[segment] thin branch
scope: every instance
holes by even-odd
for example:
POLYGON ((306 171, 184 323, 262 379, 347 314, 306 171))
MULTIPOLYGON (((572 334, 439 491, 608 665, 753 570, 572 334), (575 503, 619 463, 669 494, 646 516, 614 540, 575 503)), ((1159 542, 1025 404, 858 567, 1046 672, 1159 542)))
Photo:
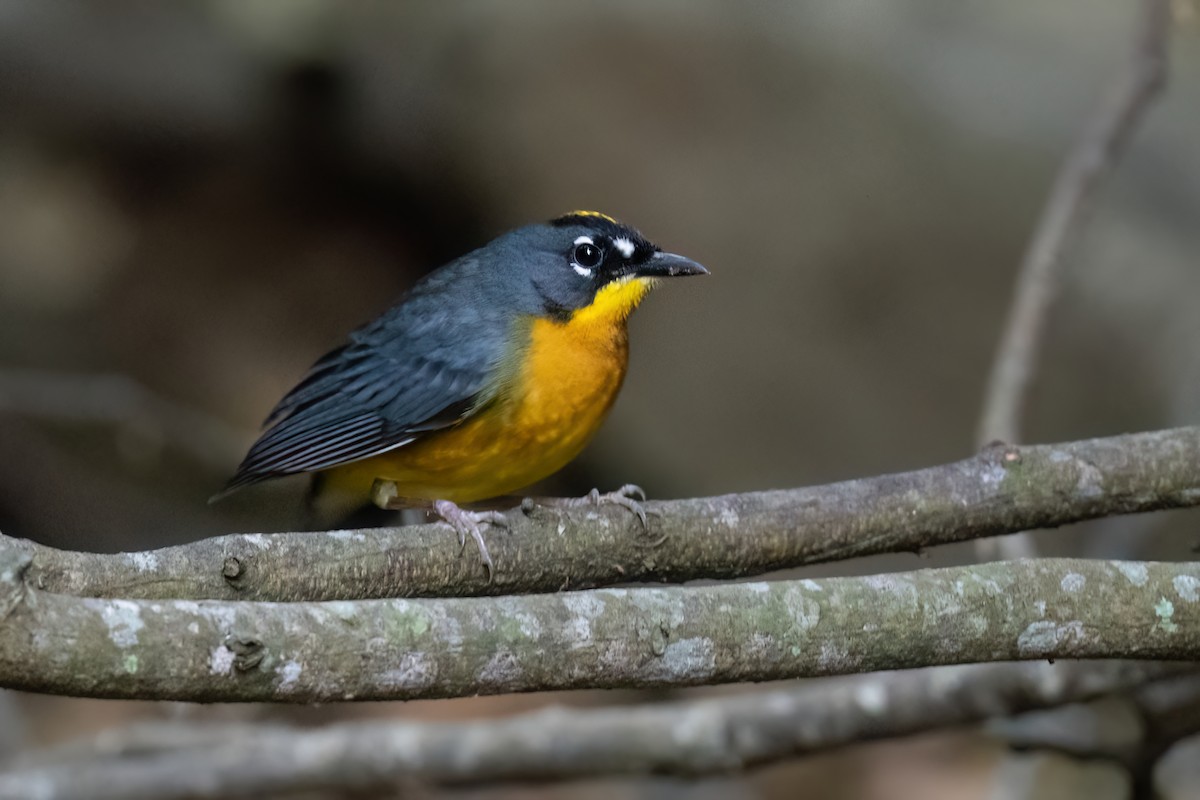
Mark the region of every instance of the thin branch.
POLYGON ((322 702, 336 700, 412 699, 578 688, 643 688, 773 680, 988 661, 1073 658, 1200 659, 1200 565, 1047 559, 864 577, 580 592, 509 597, 290 603, 102 600, 44 593, 22 580, 29 556, 8 547, 0 550, 0 687, 78 696, 218 702, 227 701, 322 702))
POLYGON ((626 774, 669 774, 692 776, 739 770, 853 742, 897 736, 980 720, 996 713, 1011 713, 1082 700, 1196 667, 1121 662, 1119 663, 995 664, 876 674, 784 689, 638 707, 589 710, 552 708, 499 720, 441 723, 381 721, 345 723, 310 732, 277 725, 234 724, 198 726, 142 725, 24 757, 0 773, 0 798, 29 797, 33 786, 44 800, 80 798, 124 800, 256 796, 300 790, 380 790, 406 782, 461 785, 626 774))
POLYGON ((933 546, 1112 515, 1200 505, 1200 426, 1057 445, 989 448, 971 459, 928 469, 811 488, 645 504, 650 514, 647 530, 624 508, 608 506, 577 509, 537 508, 530 514, 510 512, 510 533, 495 530, 487 536, 497 569, 493 583, 472 556, 461 554, 455 536, 441 524, 315 534, 233 535, 142 553, 103 555, 67 552, 1 538, 31 556, 30 581, 45 591, 88 596, 195 599, 319 600, 544 592, 620 583, 731 578, 815 563, 888 552, 912 552, 933 546))
MULTIPOLYGON (((1170 24, 1170 0, 1139 0, 1132 57, 1108 97, 1079 135, 1060 170, 1021 265, 1013 299, 988 380, 977 438, 980 445, 993 441, 1022 442, 1022 419, 1038 364, 1039 351, 1060 287, 1066 256, 1080 236, 1102 184, 1122 156, 1151 103, 1164 88, 1167 78, 1167 49, 1170 24)), ((1032 538, 1024 535, 978 545, 981 558, 1034 556, 1032 538)))
POLYGON ((1163 746, 1200 732, 1200 676, 1194 675, 1176 676, 1159 684, 1151 684, 1139 687, 1134 694, 1134 698, 1149 727, 1148 739, 1163 746))
POLYGON ((1002 738, 1009 746, 1024 750, 1037 749, 1068 753, 1088 759, 1102 758, 1117 760, 1143 772, 1170 744, 1200 731, 1200 671, 1193 670, 1139 686, 1130 686, 1131 691, 1105 697, 1095 702, 1081 703, 1025 713, 1013 718, 993 720, 988 726, 989 732, 1002 738))
POLYGON ((1109 97, 1080 134, 1062 166, 1019 271, 1015 295, 988 384, 978 438, 980 444, 995 440, 1014 442, 1022 440, 1020 420, 1037 364, 1038 347, 1058 293, 1064 256, 1079 237, 1102 182, 1117 163, 1151 103, 1167 83, 1167 45, 1170 17, 1169 0, 1138 0, 1139 11, 1133 56, 1109 97))

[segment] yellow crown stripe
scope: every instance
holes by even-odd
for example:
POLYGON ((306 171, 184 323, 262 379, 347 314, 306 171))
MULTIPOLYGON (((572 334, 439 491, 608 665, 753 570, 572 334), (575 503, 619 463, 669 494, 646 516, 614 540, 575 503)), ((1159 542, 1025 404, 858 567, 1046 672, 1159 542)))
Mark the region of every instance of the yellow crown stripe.
POLYGON ((602 219, 611 223, 618 224, 614 218, 601 212, 590 210, 575 210, 564 216, 567 217, 594 217, 602 219))

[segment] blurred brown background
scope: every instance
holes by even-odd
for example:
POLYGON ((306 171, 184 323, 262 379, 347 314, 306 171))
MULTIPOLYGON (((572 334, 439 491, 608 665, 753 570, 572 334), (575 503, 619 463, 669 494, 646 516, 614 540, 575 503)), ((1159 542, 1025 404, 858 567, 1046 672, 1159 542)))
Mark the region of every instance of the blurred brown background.
MULTIPOLYGON (((1126 58, 1133 3, 767 2, 341 4, 330 0, 94 3, 0 0, 0 530, 67 548, 136 550, 233 530, 282 530, 297 525, 298 482, 247 493, 213 509, 204 504, 234 467, 267 410, 318 355, 391 302, 420 274, 510 228, 577 208, 597 208, 638 226, 655 242, 707 264, 713 276, 663 287, 634 318, 632 368, 620 401, 594 445, 546 491, 570 494, 635 481, 659 498, 816 483, 932 464, 969 454, 984 381, 1019 260, 1061 155, 1126 58)), ((1196 6, 1178 3, 1170 85, 1110 185, 1071 265, 1027 425, 1031 440, 1058 440, 1191 423, 1200 420, 1200 111, 1196 6)), ((868 748, 768 771, 742 783, 620 785, 626 796, 724 796, 731 791, 789 797, 795 774, 820 774, 827 797, 981 797, 992 752, 985 741, 954 738, 868 748)), ((1050 540, 1048 551, 1186 558, 1195 519, 1177 515, 1095 525, 1087 538, 1050 540)), ((138 714, 199 713, 125 704, 19 698, 30 742, 52 741, 138 714)), ((371 708, 368 713, 479 714, 529 706, 537 697, 371 708)), ((306 722, 369 709, 300 712, 306 722)), ((914 567, 918 561, 894 558, 870 567, 914 567)), ((969 557, 952 550, 922 564, 969 557)))

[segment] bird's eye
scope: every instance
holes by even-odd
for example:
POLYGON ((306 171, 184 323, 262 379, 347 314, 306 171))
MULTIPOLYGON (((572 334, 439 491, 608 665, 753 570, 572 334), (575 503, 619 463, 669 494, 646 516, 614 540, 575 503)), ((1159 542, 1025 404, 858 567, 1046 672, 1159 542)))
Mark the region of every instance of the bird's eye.
POLYGON ((575 263, 582 267, 589 269, 596 267, 603 261, 603 252, 595 245, 591 243, 585 242, 577 245, 574 251, 573 258, 575 263))

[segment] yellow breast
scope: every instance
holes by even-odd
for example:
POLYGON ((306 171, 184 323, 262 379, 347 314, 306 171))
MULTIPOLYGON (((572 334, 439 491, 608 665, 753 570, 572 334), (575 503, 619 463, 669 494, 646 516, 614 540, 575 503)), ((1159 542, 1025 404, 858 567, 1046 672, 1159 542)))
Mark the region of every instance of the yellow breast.
POLYGON ((626 372, 628 349, 626 319, 653 285, 651 280, 635 278, 614 282, 600 291, 591 305, 576 311, 567 322, 542 318, 526 319, 522 345, 515 351, 493 398, 461 423, 385 454, 331 470, 325 474, 328 488, 366 497, 377 478, 395 481, 402 496, 415 500, 445 499, 463 504, 511 493, 555 473, 578 454, 594 435, 616 398, 626 372))

